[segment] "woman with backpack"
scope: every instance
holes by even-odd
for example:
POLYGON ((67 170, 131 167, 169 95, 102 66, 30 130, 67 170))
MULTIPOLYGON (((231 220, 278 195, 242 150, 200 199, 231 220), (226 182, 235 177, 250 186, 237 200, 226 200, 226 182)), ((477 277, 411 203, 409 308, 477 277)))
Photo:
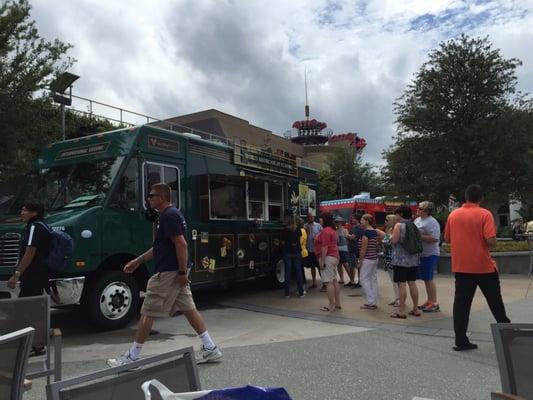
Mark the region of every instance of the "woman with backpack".
POLYGON ((410 294, 413 303, 413 307, 408 314, 419 317, 421 313, 418 309, 418 290, 416 285, 417 271, 420 257, 420 253, 416 253, 415 245, 419 241, 421 246, 421 239, 416 237, 418 230, 411 220, 412 212, 410 208, 406 205, 401 205, 394 213, 399 216, 400 221, 395 224, 391 235, 392 251, 391 263, 393 266, 393 281, 399 285, 399 311, 391 315, 392 318, 406 319, 406 309, 407 287, 408 285, 410 294))

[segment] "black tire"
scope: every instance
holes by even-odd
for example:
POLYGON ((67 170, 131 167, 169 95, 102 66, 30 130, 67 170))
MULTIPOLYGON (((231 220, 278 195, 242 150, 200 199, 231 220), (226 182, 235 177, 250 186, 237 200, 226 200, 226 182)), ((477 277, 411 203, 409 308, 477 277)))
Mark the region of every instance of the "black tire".
POLYGON ((282 257, 275 259, 272 265, 272 269, 267 279, 269 287, 273 289, 280 289, 284 287, 285 280, 284 271, 285 264, 282 257))
POLYGON ((140 297, 138 284, 134 278, 129 274, 119 271, 108 271, 92 279, 87 286, 84 298, 83 305, 88 316, 92 323, 98 328, 102 330, 112 330, 121 328, 128 324, 137 314, 140 306, 140 297))

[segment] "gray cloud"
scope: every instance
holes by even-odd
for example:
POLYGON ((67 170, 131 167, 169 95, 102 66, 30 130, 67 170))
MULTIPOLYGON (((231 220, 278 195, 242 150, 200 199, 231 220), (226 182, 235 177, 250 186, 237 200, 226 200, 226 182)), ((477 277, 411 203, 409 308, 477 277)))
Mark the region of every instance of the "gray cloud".
POLYGON ((357 132, 369 142, 364 154, 365 160, 380 164, 382 150, 391 144, 394 131, 393 101, 400 95, 426 58, 428 51, 442 41, 464 32, 473 35, 488 35, 506 57, 519 57, 525 64, 518 70, 519 90, 533 92, 533 56, 530 51, 533 1, 529 0, 492 1, 488 2, 406 0, 399 2, 336 0, 303 0, 270 2, 206 0, 107 2, 100 0, 81 0, 74 2, 34 0, 33 15, 42 34, 48 38, 59 38, 74 45, 72 54, 78 61, 72 70, 83 77, 74 85, 76 94, 163 118, 210 108, 216 108, 248 120, 252 123, 280 134, 291 127, 293 121, 303 117, 304 94, 303 71, 307 68, 312 117, 327 122, 335 133, 357 132))

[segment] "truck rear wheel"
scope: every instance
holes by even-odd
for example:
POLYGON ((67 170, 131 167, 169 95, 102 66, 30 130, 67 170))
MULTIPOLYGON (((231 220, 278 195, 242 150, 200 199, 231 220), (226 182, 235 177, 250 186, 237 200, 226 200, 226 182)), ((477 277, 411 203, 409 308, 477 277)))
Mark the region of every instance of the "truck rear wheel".
POLYGON ((283 288, 285 281, 285 264, 283 258, 279 258, 274 261, 272 266, 272 270, 269 279, 270 286, 275 289, 283 288))
POLYGON ((103 274, 90 283, 85 298, 84 305, 91 321, 99 328, 105 330, 111 330, 120 328, 124 326, 137 314, 140 302, 139 289, 138 285, 134 278, 129 274, 119 271, 108 271, 103 274))

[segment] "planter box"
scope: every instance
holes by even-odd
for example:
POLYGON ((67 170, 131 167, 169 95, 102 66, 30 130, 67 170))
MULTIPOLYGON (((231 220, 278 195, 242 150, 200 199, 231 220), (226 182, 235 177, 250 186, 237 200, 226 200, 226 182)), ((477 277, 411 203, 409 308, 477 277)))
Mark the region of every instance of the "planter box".
MULTIPOLYGON (((530 266, 530 259, 529 252, 525 251, 521 251, 519 252, 501 252, 491 253, 492 258, 496 261, 500 273, 505 274, 519 274, 528 275, 530 266)), ((451 255, 447 253, 442 253, 439 259, 438 272, 442 274, 451 274, 451 255)))

